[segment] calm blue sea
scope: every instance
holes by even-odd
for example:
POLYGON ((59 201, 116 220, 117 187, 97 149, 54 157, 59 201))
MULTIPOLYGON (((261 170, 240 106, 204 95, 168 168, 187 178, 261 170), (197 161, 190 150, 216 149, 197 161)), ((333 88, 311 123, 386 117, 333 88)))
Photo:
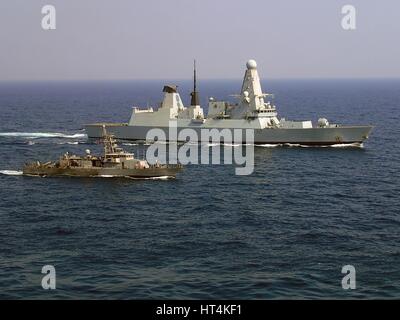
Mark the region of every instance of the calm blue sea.
MULTIPOLYGON (((0 298, 116 298, 121 299, 184 298, 198 299, 363 298, 398 298, 400 294, 400 181, 399 166, 400 80, 270 80, 263 83, 263 90, 274 93, 279 115, 291 119, 317 119, 322 116, 333 122, 348 124, 372 124, 376 126, 363 148, 255 147, 255 172, 249 176, 236 176, 231 165, 191 165, 175 180, 150 180, 55 178, 37 178, 18 175, 24 163, 31 160, 55 159, 64 152, 82 153, 88 148, 99 152, 99 146, 87 141, 81 129, 85 123, 99 121, 128 121, 132 105, 152 105, 162 100, 162 81, 0 83, 0 298), (47 291, 41 288, 42 267, 48 264, 56 266, 57 290, 47 291), (343 290, 341 268, 349 264, 356 268, 356 290, 343 290)), ((241 80, 233 81, 200 81, 199 85, 203 106, 209 96, 225 99, 240 90, 241 80)), ((184 102, 189 102, 190 81, 176 80, 184 102)), ((130 144, 123 147, 140 154, 146 146, 130 144)))

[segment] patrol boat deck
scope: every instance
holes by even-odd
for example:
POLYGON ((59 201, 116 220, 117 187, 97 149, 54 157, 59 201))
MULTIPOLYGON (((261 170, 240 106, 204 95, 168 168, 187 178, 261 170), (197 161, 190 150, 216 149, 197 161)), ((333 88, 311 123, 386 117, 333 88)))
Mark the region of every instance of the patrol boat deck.
POLYGON ((178 172, 183 168, 180 164, 174 165, 157 164, 151 165, 145 160, 141 160, 134 158, 134 154, 126 152, 116 144, 114 137, 106 132, 105 126, 103 126, 102 142, 104 145, 104 156, 98 156, 91 155, 90 150, 86 150, 86 156, 82 156, 70 155, 67 151, 59 160, 55 162, 50 161, 45 163, 35 162, 27 164, 23 167, 23 175, 48 176, 63 176, 92 177, 100 176, 107 177, 122 177, 145 178, 168 177, 175 177, 178 172))

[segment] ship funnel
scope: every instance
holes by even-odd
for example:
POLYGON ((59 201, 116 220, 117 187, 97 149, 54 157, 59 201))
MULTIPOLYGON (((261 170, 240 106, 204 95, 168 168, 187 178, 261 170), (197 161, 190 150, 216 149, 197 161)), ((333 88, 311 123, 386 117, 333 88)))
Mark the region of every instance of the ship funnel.
POLYGON ((193 92, 189 95, 191 95, 191 106, 196 106, 200 105, 199 100, 199 93, 197 92, 196 85, 196 60, 194 60, 194 72, 193 81, 194 83, 193 88, 193 92))

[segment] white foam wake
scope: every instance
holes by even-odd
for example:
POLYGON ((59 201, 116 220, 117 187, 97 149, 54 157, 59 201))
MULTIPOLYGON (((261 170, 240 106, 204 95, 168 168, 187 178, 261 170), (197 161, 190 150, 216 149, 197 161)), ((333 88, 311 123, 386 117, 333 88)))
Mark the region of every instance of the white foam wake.
POLYGON ((23 173, 22 171, 10 170, 0 170, 0 174, 8 175, 19 176, 17 175, 22 175, 23 173))
POLYGON ((353 147, 364 148, 363 143, 352 143, 348 144, 335 144, 330 147, 339 148, 347 148, 351 147, 355 148, 353 147))
POLYGON ((220 145, 220 143, 204 143, 206 144, 202 144, 202 146, 209 147, 215 147, 220 145))
POLYGON ((88 136, 85 134, 78 133, 74 134, 56 133, 46 132, 0 132, 0 137, 11 137, 32 138, 65 138, 74 139, 85 138, 88 136))
POLYGON ((234 144, 230 143, 224 143, 223 146, 226 147, 240 147, 241 145, 242 144, 232 143, 234 144))
POLYGON ((309 145, 297 144, 285 143, 285 144, 281 146, 291 147, 310 148, 363 148, 363 144, 361 143, 347 143, 328 145, 309 145))
POLYGON ((173 179, 176 177, 170 176, 166 176, 150 177, 131 177, 127 176, 127 178, 135 180, 164 180, 173 179))
POLYGON ((256 144, 255 147, 259 147, 270 148, 274 148, 280 145, 276 144, 256 144))
MULTIPOLYGON (((286 147, 295 148, 327 148, 331 147, 336 148, 363 148, 363 144, 357 143, 340 144, 328 145, 310 145, 294 143, 280 143, 272 144, 274 143, 268 144, 270 143, 262 144, 253 144, 247 143, 241 144, 235 143, 205 142, 190 141, 188 142, 178 142, 178 144, 199 145, 203 147, 216 147, 220 146, 225 147, 231 147, 250 146, 266 148, 286 147)), ((154 142, 142 142, 141 144, 148 146, 154 144, 171 144, 177 142, 171 142, 158 141, 154 142)), ((131 146, 138 145, 141 143, 122 143, 124 145, 131 146)))
POLYGON ((131 146, 135 146, 139 144, 137 143, 122 143, 122 145, 131 146))
POLYGON ((289 143, 286 143, 282 144, 256 144, 253 146, 258 147, 262 147, 271 148, 280 147, 301 148, 363 148, 363 144, 358 143, 354 143, 326 145, 309 145, 297 144, 289 143))
POLYGON ((149 177, 135 177, 116 175, 97 175, 99 176, 94 176, 92 177, 101 178, 125 178, 135 180, 164 180, 172 179, 176 178, 172 176, 167 176, 149 177))
POLYGON ((80 143, 77 141, 73 141, 75 142, 60 142, 56 144, 62 145, 67 144, 72 145, 76 145, 80 143))

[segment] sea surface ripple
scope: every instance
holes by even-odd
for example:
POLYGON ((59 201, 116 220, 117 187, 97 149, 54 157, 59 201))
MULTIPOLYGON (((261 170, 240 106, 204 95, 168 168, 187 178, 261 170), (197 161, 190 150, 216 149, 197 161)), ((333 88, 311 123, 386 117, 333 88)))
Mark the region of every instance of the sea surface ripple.
MULTIPOLYGON (((255 148, 255 172, 249 176, 236 176, 232 165, 189 165, 176 180, 38 178, 21 176, 21 167, 26 161, 56 159, 64 152, 83 153, 86 148, 100 153, 100 146, 88 141, 82 129, 85 123, 101 121, 128 121, 132 105, 155 104, 162 99, 162 81, 15 83, 0 83, 0 298, 13 299, 61 298, 68 299, 131 299, 182 298, 197 299, 398 298, 400 293, 400 187, 399 166, 400 80, 270 80, 263 83, 264 91, 276 93, 275 101, 280 115, 289 119, 317 119, 322 116, 333 122, 349 124, 372 124, 376 126, 363 148, 309 148, 260 146, 255 148), (41 269, 46 264, 54 265, 57 273, 57 290, 43 290, 41 269), (342 290, 342 267, 349 264, 356 267, 357 290, 342 290)), ((208 96, 225 99, 240 89, 239 81, 199 81, 204 105, 208 96)), ((191 82, 177 81, 183 100, 188 103, 191 82)), ((146 146, 128 142, 123 147, 141 156, 146 146)))

